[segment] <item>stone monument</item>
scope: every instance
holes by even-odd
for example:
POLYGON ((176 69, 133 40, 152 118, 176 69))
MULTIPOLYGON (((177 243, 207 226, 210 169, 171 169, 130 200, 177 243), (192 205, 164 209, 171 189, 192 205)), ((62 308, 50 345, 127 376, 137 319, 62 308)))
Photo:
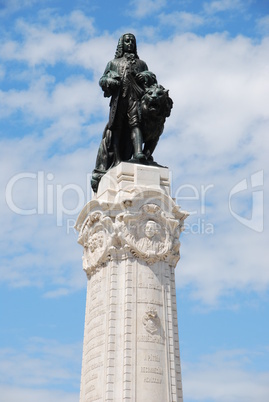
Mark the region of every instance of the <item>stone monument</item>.
POLYGON ((158 84, 155 76, 137 56, 135 37, 131 34, 125 34, 120 38, 115 59, 109 63, 100 81, 105 96, 112 96, 109 121, 104 131, 92 177, 93 198, 82 210, 77 220, 76 227, 79 232, 78 242, 84 247, 83 266, 88 279, 81 382, 80 402, 108 401, 153 402, 183 402, 174 270, 179 259, 179 236, 188 213, 181 211, 170 196, 169 168, 159 166, 153 159, 152 154, 163 130, 165 118, 169 116, 172 104, 168 91, 158 84))

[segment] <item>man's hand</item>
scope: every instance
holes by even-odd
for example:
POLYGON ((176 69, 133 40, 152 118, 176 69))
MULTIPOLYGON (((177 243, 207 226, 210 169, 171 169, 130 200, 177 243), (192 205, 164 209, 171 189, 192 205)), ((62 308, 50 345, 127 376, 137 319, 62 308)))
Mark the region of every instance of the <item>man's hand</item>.
POLYGON ((142 84, 146 83, 145 82, 145 76, 141 73, 137 73, 135 77, 137 83, 142 84))

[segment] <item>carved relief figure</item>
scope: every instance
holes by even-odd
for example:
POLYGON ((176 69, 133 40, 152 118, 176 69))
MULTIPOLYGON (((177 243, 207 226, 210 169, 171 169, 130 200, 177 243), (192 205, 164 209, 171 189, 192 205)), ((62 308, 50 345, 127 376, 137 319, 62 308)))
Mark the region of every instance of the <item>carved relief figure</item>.
POLYGON ((144 226, 144 234, 145 236, 138 240, 137 245, 137 247, 146 252, 148 250, 156 252, 159 252, 164 249, 164 245, 161 241, 159 233, 160 231, 160 225, 156 223, 156 222, 152 220, 148 220, 146 224, 144 226))
POLYGON ((83 268, 89 275, 95 270, 98 265, 105 263, 108 258, 110 253, 114 246, 113 245, 115 237, 115 233, 112 220, 108 217, 99 212, 94 212, 90 215, 89 215, 80 231, 79 242, 81 244, 84 246, 83 268))
POLYGON ((174 246, 176 241, 178 223, 176 220, 169 218, 164 214, 159 206, 155 204, 144 204, 137 213, 125 212, 122 213, 117 216, 116 221, 118 235, 122 245, 125 249, 130 251, 135 257, 143 259, 149 264, 168 259, 173 258, 178 256, 178 250, 174 250, 174 246))

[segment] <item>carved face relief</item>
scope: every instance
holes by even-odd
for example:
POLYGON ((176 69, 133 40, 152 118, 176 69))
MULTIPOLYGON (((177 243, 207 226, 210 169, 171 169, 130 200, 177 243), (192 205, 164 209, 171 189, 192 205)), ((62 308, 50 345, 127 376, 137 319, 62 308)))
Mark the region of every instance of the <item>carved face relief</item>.
POLYGON ((150 220, 146 223, 145 228, 145 233, 146 237, 150 239, 154 237, 159 231, 159 228, 156 222, 151 220, 150 220))
POLYGON ((165 242, 164 230, 161 225, 157 223, 153 220, 148 220, 143 224, 143 228, 141 237, 139 239, 139 232, 137 238, 137 245, 138 249, 145 253, 149 253, 152 257, 163 251, 165 247, 164 240, 165 242))
POLYGON ((140 209, 138 213, 133 214, 128 212, 120 214, 117 219, 117 223, 119 228, 119 234, 122 244, 126 244, 126 246, 135 257, 144 259, 147 263, 152 264, 158 261, 161 261, 166 259, 171 250, 171 235, 167 224, 168 222, 160 207, 155 204, 145 204, 140 209))

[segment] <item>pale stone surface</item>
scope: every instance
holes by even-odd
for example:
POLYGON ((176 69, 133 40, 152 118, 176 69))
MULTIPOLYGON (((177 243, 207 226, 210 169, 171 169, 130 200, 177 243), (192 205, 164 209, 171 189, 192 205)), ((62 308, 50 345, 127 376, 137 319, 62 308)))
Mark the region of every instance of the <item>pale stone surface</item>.
POLYGON ((182 391, 177 318, 174 270, 179 257, 179 236, 183 228, 183 223, 188 214, 177 207, 170 196, 169 171, 165 168, 122 163, 102 177, 96 197, 86 205, 79 215, 76 226, 79 233, 79 242, 84 247, 83 266, 88 278, 81 384, 80 402, 106 401, 155 402, 182 402, 182 391))

